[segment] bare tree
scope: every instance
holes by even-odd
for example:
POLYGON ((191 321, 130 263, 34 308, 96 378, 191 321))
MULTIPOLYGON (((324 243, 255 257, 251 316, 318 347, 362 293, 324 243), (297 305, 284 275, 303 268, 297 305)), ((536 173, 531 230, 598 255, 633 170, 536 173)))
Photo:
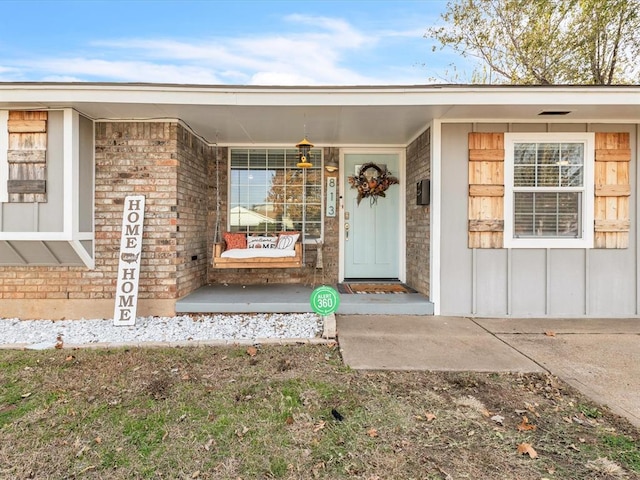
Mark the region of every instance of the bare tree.
POLYGON ((640 0, 452 0, 447 5, 447 10, 442 15, 445 26, 429 28, 425 37, 433 38, 440 44, 439 48, 449 47, 462 56, 478 59, 478 65, 472 77, 476 83, 548 84, 620 84, 637 83, 640 79, 640 70, 636 60, 640 54, 640 0))

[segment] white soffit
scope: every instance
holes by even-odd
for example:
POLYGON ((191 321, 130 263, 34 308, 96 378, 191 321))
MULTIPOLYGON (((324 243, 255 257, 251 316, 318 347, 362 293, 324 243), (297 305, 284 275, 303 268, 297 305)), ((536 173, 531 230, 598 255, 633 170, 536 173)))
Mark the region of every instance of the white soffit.
POLYGON ((422 86, 358 87, 262 87, 129 84, 0 83, 0 108, 38 108, 71 107, 94 119, 115 120, 180 119, 206 140, 223 144, 284 144, 298 141, 306 132, 315 145, 404 145, 426 128, 431 119, 446 121, 491 121, 572 122, 622 121, 637 122, 640 118, 640 87, 578 87, 450 86, 444 85, 422 86), (539 117, 541 111, 570 111, 563 117, 539 117))

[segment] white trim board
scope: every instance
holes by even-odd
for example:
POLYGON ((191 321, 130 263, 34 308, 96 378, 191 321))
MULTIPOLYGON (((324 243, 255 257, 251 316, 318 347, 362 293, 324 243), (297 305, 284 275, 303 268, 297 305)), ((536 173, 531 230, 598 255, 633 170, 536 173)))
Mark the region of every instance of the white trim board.
POLYGON ((9 110, 0 110, 0 203, 8 202, 8 195, 7 182, 9 173, 8 160, 9 134, 8 133, 8 124, 9 110))
POLYGON ((440 315, 441 307, 440 303, 441 289, 441 220, 442 216, 441 187, 442 175, 441 171, 442 157, 442 122, 438 120, 434 120, 431 124, 431 202, 430 212, 431 214, 430 237, 430 291, 429 298, 434 306, 434 315, 440 315))
MULTIPOLYGON (((380 148, 377 146, 370 146, 361 148, 340 148, 339 161, 340 180, 344 178, 342 172, 344 172, 344 160, 345 154, 398 154, 399 171, 396 176, 400 179, 398 186, 400 190, 399 195, 398 207, 399 223, 398 275, 398 279, 404 283, 406 279, 406 207, 406 147, 390 148, 380 148)), ((344 201, 346 186, 344 181, 339 181, 339 212, 338 216, 339 222, 338 280, 340 282, 344 282, 345 236, 344 226, 345 224, 344 211, 344 201)))

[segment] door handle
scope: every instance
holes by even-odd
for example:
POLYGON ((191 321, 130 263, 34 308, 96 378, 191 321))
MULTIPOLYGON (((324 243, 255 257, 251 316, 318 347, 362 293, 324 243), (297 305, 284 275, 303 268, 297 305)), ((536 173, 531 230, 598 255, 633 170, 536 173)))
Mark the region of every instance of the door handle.
POLYGON ((348 241, 349 239, 349 231, 350 227, 349 223, 345 223, 344 230, 345 228, 345 241, 348 241))

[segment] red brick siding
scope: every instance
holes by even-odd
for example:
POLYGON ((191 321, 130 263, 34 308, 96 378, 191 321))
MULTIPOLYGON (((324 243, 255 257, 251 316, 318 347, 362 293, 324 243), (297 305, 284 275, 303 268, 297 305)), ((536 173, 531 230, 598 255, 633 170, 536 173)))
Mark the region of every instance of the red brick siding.
POLYGON ((207 283, 207 270, 210 259, 208 244, 210 228, 208 224, 208 211, 211 205, 207 197, 211 187, 208 169, 213 158, 213 148, 207 145, 184 127, 179 124, 178 133, 177 155, 179 162, 177 173, 177 217, 176 234, 177 240, 175 261, 176 265, 177 296, 181 297, 207 283))
POLYGON ((407 147, 406 156, 406 165, 407 191, 406 205, 407 229, 406 233, 407 285, 426 295, 430 294, 430 206, 416 205, 416 185, 419 180, 431 178, 430 150, 431 134, 429 128, 407 147))
POLYGON ((0 267, 0 299, 112 299, 115 291, 124 196, 128 194, 144 194, 146 199, 143 246, 139 293, 140 298, 154 298, 171 299, 176 297, 177 291, 176 281, 177 205, 176 197, 178 160, 177 155, 177 123, 96 122, 95 152, 96 173, 95 198, 95 270, 90 270, 84 267, 0 267))

